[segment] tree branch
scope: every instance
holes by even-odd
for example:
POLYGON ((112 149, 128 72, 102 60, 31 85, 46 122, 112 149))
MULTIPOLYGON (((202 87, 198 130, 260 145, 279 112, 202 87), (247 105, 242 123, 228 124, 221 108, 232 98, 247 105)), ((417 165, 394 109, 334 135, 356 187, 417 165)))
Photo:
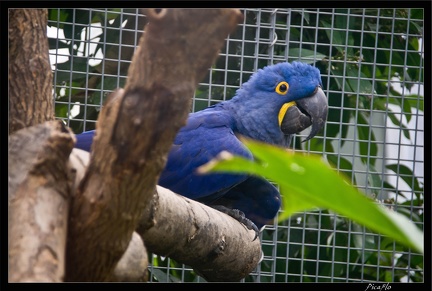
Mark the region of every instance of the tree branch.
POLYGON ((144 211, 140 224, 137 231, 143 238, 148 250, 154 253, 172 258, 179 262, 191 266, 197 273, 208 281, 239 281, 251 272, 257 265, 261 257, 261 245, 259 239, 254 240, 255 232, 250 230, 233 218, 223 213, 205 205, 177 194, 165 188, 158 186, 154 197, 152 211, 144 211))
POLYGON ((117 264, 114 271, 114 276, 113 281, 124 282, 137 282, 148 281, 148 261, 147 252, 142 239, 135 231, 129 244, 127 249, 117 264))
POLYGON ((47 9, 9 9, 9 16, 9 87, 10 116, 9 129, 10 134, 22 128, 42 123, 50 120, 54 120, 54 109, 52 97, 52 73, 49 58, 49 49, 47 37, 47 9))
POLYGON ((149 21, 131 64, 125 89, 116 91, 101 112, 98 121, 89 168, 74 198, 71 211, 67 253, 66 279, 73 281, 106 281, 112 278, 115 266, 126 249, 133 233, 146 206, 151 203, 158 178, 165 164, 165 160, 178 129, 185 123, 190 107, 190 100, 198 83, 215 59, 226 37, 236 27, 242 15, 238 10, 224 9, 151 9, 146 12, 149 21))

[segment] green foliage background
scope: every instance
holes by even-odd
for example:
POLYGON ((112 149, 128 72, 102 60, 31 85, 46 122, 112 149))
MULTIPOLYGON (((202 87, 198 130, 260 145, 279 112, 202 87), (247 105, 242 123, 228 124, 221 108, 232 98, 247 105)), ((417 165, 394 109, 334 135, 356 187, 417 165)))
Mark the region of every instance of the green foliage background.
MULTIPOLYGON (((236 89, 257 69, 276 62, 299 60, 313 64, 320 69, 329 104, 328 120, 325 131, 307 143, 301 143, 303 136, 297 135, 293 143, 294 150, 322 154, 331 165, 372 197, 385 200, 387 194, 403 198, 381 201, 387 206, 405 215, 422 228, 424 220, 423 213, 424 193, 422 180, 415 176, 412 169, 398 163, 383 165, 383 155, 373 119, 373 114, 382 113, 409 139, 413 140, 413 132, 406 125, 419 110, 423 111, 423 95, 401 93, 388 81, 397 77, 407 93, 414 85, 423 84, 423 57, 419 52, 423 30, 423 9, 243 9, 245 21, 229 38, 210 74, 199 86, 195 94, 192 112, 234 96, 236 89), (340 154, 340 150, 350 139, 350 128, 354 130, 354 146, 360 161, 340 154), (385 171, 401 177, 412 190, 402 191, 387 181, 385 171), (360 166, 367 174, 366 182, 360 181, 356 169, 360 166), (401 109, 394 112, 387 107, 391 104, 401 109)), ((417 282, 423 281, 423 256, 369 231, 345 218, 324 210, 300 213, 264 231, 262 236, 264 259, 255 272, 245 278, 246 282, 350 281, 417 282)), ((137 44, 138 35, 132 44, 125 44, 123 34, 129 29, 121 28, 122 24, 137 21, 136 9, 49 9, 49 27, 61 29, 65 37, 50 37, 50 49, 66 49, 66 61, 55 64, 54 87, 56 99, 56 116, 63 119, 76 132, 93 129, 101 106, 108 93, 124 84, 130 59, 124 59, 121 53, 137 44), (101 33, 91 37, 89 27, 101 24, 101 33), (109 60, 118 61, 117 66, 107 74, 109 60), (79 114, 70 116, 73 104, 80 107, 79 114), (105 56, 105 60, 97 64, 98 54, 105 56)), ((152 281, 204 281, 191 270, 167 258, 153 256, 152 281)))

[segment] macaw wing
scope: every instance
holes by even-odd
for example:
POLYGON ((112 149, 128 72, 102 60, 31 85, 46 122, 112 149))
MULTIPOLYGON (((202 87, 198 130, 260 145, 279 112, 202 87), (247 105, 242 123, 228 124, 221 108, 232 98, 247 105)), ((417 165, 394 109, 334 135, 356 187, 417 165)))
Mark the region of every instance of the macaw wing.
POLYGON ((88 152, 90 152, 93 139, 95 132, 96 131, 92 130, 90 131, 85 132, 76 135, 77 143, 76 141, 75 148, 76 148, 84 150, 88 152))
POLYGON ((168 156, 168 160, 159 180, 160 185, 186 197, 206 203, 218 198, 233 187, 246 179, 248 175, 218 174, 207 174, 203 175, 197 174, 196 169, 218 155, 222 151, 224 150, 236 155, 241 155, 252 160, 252 155, 250 152, 234 134, 229 124, 230 117, 222 113, 217 113, 209 114, 209 110, 199 113, 191 114, 186 125, 178 133, 168 156))

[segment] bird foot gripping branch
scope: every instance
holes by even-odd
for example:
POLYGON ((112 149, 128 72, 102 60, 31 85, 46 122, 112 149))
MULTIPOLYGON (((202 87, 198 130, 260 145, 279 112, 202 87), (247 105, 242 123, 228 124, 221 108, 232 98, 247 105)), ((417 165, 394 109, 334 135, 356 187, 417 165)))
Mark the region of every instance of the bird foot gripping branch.
POLYGON ((254 242, 259 235, 260 231, 256 225, 249 219, 245 217, 245 214, 241 211, 237 209, 231 209, 226 207, 222 205, 212 205, 211 207, 228 215, 232 217, 242 223, 247 229, 255 231, 255 236, 253 240, 254 242))

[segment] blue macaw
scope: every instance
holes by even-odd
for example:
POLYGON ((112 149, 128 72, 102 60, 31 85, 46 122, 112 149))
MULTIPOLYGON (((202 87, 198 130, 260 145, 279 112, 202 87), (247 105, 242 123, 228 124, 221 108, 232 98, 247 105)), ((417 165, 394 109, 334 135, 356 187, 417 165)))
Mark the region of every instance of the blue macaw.
MULTIPOLYGON (((244 174, 211 174, 201 175, 196 173, 196 169, 218 155, 222 150, 253 160, 252 154, 237 137, 243 136, 278 146, 289 147, 292 135, 299 132, 312 125, 309 135, 306 140, 314 137, 324 125, 327 117, 327 99, 322 89, 322 83, 319 70, 313 66, 299 62, 289 63, 285 62, 265 67, 259 70, 238 90, 233 98, 189 115, 186 125, 179 130, 168 156, 167 162, 159 180, 160 185, 182 195, 224 211, 240 220, 250 229, 257 231, 270 221, 274 219, 281 205, 279 190, 266 179, 244 174)), ((77 135, 76 147, 90 151, 94 130, 77 135)))

